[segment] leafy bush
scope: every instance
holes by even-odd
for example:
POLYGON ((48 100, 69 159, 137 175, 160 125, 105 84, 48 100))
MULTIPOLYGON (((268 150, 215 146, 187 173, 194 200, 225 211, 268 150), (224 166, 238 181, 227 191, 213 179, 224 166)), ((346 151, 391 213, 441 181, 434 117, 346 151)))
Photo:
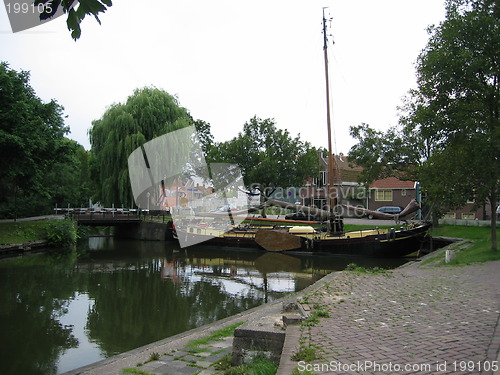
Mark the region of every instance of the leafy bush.
POLYGON ((47 238, 50 245, 56 247, 60 248, 65 247, 70 247, 76 243, 77 237, 77 233, 74 222, 71 220, 58 220, 49 222, 46 228, 47 230, 47 238))

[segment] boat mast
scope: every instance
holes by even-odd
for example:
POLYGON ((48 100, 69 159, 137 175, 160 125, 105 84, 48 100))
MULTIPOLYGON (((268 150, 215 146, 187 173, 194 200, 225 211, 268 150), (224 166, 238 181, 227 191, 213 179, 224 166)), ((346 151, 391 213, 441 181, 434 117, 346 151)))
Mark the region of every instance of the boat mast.
POLYGON ((327 26, 327 20, 325 16, 325 8, 323 8, 323 29, 324 43, 323 47, 324 55, 325 75, 326 87, 327 120, 328 144, 328 177, 329 175, 328 194, 329 197, 328 201, 329 207, 329 211, 333 214, 334 207, 336 206, 336 199, 334 185, 333 153, 332 147, 331 116, 330 99, 329 76, 328 60, 327 45, 328 41, 327 26))
POLYGON ((329 77, 328 58, 327 47, 328 43, 327 24, 327 20, 325 16, 325 8, 323 8, 323 34, 324 44, 323 46, 324 56, 325 73, 326 89, 327 119, 328 143, 328 174, 329 178, 328 189, 328 201, 330 216, 330 231, 333 233, 338 233, 343 232, 343 224, 341 219, 337 217, 336 213, 337 199, 334 182, 334 165, 332 143, 331 118, 330 95, 329 77))

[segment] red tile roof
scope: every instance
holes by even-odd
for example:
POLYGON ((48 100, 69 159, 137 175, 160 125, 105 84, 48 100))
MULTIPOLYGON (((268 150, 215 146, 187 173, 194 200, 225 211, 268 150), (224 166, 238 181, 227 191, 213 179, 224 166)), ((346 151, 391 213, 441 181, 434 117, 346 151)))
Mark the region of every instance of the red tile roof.
POLYGON ((370 184, 370 189, 414 189, 415 187, 415 181, 406 181, 400 180, 395 177, 389 177, 384 179, 378 180, 375 181, 370 184))

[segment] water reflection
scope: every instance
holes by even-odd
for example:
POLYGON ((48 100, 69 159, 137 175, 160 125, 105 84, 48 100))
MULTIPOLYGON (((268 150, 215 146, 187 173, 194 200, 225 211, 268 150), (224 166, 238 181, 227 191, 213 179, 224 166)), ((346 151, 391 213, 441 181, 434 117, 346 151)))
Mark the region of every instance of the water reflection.
POLYGON ((95 237, 80 246, 80 251, 86 256, 54 259, 44 255, 21 258, 0 262, 0 333, 0 374, 52 374, 61 373, 237 313, 280 297, 285 293, 299 291, 333 270, 342 270, 349 263, 355 262, 360 265, 393 267, 401 264, 403 260, 300 256, 205 247, 194 247, 182 250, 170 243, 158 242, 124 241, 106 237, 95 237))

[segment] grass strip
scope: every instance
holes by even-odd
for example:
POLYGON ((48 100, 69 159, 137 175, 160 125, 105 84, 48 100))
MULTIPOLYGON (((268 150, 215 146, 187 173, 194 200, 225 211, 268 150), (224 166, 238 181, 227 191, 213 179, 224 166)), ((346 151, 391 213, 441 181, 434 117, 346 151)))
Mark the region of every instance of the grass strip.
MULTIPOLYGON (((450 225, 440 225, 440 226, 432 229, 431 235, 456 238, 460 238, 471 241, 472 245, 469 247, 463 249, 457 250, 455 259, 446 264, 447 265, 457 266, 496 260, 500 260, 500 250, 495 251, 491 249, 491 227, 485 227, 458 226, 450 225)), ((500 238, 500 228, 497 228, 497 239, 500 238)), ((439 255, 436 257, 444 257, 444 255, 439 255)), ((440 263, 445 265, 444 260, 440 263)))
POLYGON ((15 222, 10 222, 0 223, 0 244, 12 244, 40 240, 47 240, 47 228, 52 223, 57 222, 57 220, 41 220, 39 221, 15 222))

